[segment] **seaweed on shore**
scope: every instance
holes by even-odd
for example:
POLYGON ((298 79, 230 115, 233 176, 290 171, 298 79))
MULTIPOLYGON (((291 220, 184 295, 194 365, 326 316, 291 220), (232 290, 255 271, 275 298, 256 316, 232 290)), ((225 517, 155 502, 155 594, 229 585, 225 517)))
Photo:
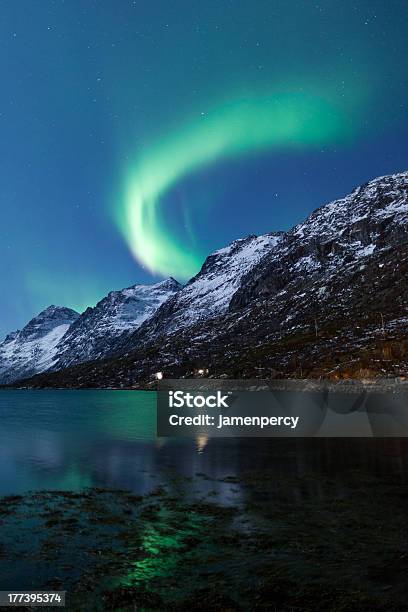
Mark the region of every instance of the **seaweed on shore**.
POLYGON ((325 500, 307 499, 292 505, 281 500, 273 504, 264 504, 262 492, 271 486, 270 478, 248 473, 240 483, 250 495, 238 508, 212 504, 213 497, 191 502, 171 496, 163 486, 149 495, 139 496, 125 490, 87 489, 82 492, 43 491, 0 499, 2 526, 0 548, 0 580, 2 589, 62 589, 67 591, 68 610, 146 610, 230 610, 331 611, 336 612, 386 610, 402 610, 407 598, 408 549, 405 523, 407 500, 405 488, 356 478, 342 498, 331 494, 325 500))

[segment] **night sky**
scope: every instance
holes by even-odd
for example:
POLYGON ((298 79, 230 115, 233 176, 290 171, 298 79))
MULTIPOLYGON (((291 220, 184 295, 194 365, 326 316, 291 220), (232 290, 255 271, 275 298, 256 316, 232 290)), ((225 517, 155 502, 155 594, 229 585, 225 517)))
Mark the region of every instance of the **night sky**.
POLYGON ((0 4, 1 82, 0 113, 1 205, 0 248, 0 336, 22 325, 50 303, 82 310, 111 291, 139 282, 153 282, 170 275, 182 281, 197 272, 206 254, 241 236, 291 228, 320 204, 345 194, 357 185, 376 176, 408 169, 408 3, 404 0, 317 1, 265 0, 65 0, 5 0, 0 4))

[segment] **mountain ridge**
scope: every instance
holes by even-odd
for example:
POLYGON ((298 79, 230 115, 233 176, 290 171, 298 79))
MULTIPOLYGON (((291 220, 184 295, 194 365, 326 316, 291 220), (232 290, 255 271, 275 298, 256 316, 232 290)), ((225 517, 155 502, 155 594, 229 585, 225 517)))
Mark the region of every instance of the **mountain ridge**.
POLYGON ((0 345, 0 382, 10 382, 16 378, 35 374, 51 367, 56 355, 56 348, 59 342, 74 321, 80 316, 78 312, 68 308, 51 305, 30 320, 22 329, 10 333, 0 345))
POLYGON ((135 330, 121 338, 106 360, 89 362, 59 373, 39 375, 29 383, 35 385, 138 387, 152 384, 156 371, 163 371, 166 376, 189 376, 204 368, 213 376, 289 376, 296 375, 320 376, 405 375, 407 368, 406 340, 408 289, 408 171, 376 178, 355 189, 348 195, 317 208, 304 221, 288 231, 242 238, 209 255, 198 274, 166 301, 135 330))
POLYGON ((119 336, 135 329, 175 292, 182 287, 175 279, 169 278, 152 285, 137 284, 117 291, 112 291, 98 302, 95 307, 89 307, 81 314, 64 307, 49 306, 33 319, 21 330, 10 333, 0 345, 0 383, 7 383, 19 378, 50 370, 57 370, 92 359, 107 357, 119 336))
POLYGON ((62 369, 78 363, 108 356, 112 351, 119 337, 137 328, 147 319, 153 315, 156 309, 172 295, 180 290, 182 285, 173 278, 169 278, 152 285, 136 284, 118 291, 112 291, 92 308, 87 308, 69 329, 61 340, 57 348, 58 354, 54 369, 62 369))

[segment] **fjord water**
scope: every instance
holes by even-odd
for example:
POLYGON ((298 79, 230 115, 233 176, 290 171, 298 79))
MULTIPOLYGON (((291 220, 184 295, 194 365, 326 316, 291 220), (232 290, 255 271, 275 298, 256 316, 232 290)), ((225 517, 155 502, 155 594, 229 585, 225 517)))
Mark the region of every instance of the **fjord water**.
POLYGON ((248 473, 267 471, 270 485, 264 496, 283 494, 283 483, 291 482, 290 488, 284 487, 286 496, 323 495, 323 480, 335 477, 340 488, 340 476, 357 470, 363 474, 395 479, 404 484, 408 474, 408 445, 405 439, 384 440, 362 439, 325 439, 293 440, 261 439, 173 440, 156 437, 156 397, 155 392, 95 390, 2 390, 0 394, 0 495, 22 494, 28 491, 48 489, 64 489, 78 491, 88 487, 125 488, 143 495, 162 485, 169 485, 177 475, 183 477, 183 495, 203 496, 211 490, 220 503, 236 503, 243 494, 242 485, 247 496, 249 491, 242 481, 248 473), (315 475, 313 482, 308 481, 308 492, 301 477, 315 475))
POLYGON ((156 434, 156 397, 154 392, 124 391, 4 391, 0 391, 0 509, 1 520, 0 589, 67 589, 71 610, 135 609, 133 604, 152 603, 146 609, 169 609, 169 598, 182 609, 191 609, 191 602, 209 601, 207 609, 249 610, 258 601, 258 609, 272 609, 314 610, 404 610, 408 595, 405 576, 408 570, 406 529, 408 457, 408 439, 275 439, 157 439, 156 434))

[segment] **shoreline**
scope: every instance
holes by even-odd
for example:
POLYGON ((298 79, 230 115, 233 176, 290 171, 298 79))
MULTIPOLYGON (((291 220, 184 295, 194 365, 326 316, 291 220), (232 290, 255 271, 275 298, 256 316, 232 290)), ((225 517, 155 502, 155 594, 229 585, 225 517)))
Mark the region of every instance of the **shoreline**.
MULTIPOLYGON (((211 493, 201 500, 188 500, 161 486, 142 496, 123 489, 94 488, 79 490, 34 491, 23 495, 10 495, 0 499, 0 511, 4 534, 0 557, 2 588, 44 588, 67 591, 68 609, 132 610, 135 605, 145 610, 225 609, 231 610, 268 609, 273 605, 280 610, 310 611, 318 609, 341 611, 352 609, 369 612, 373 609, 395 611, 406 601, 407 589, 403 576, 408 568, 401 531, 405 523, 406 509, 402 496, 405 486, 373 480, 366 475, 350 475, 344 495, 340 497, 330 490, 330 481, 322 482, 327 495, 321 499, 306 498, 300 503, 278 498, 271 506, 261 499, 274 483, 272 472, 246 474, 242 479, 224 477, 232 489, 239 484, 254 494, 229 506, 222 505, 211 493), (398 573, 385 570, 398 560, 398 573), (383 535, 380 543, 374 536, 380 527, 383 535), (389 514, 390 506, 393 510, 392 521, 389 514)), ((185 477, 175 476, 175 482, 182 483, 185 477)), ((196 478, 212 479, 204 474, 197 474, 196 478)), ((303 478, 313 482, 312 474, 303 478)), ((280 478, 280 486, 289 485, 280 478)))

